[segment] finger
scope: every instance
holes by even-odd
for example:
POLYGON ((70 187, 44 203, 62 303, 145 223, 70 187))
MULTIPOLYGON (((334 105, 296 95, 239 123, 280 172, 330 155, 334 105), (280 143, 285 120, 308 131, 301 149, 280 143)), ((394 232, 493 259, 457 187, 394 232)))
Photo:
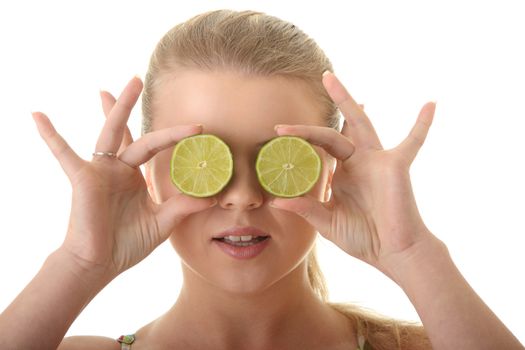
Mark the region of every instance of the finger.
POLYGON ((146 162, 159 152, 175 144, 185 137, 191 136, 202 132, 202 125, 188 125, 186 126, 178 126, 171 128, 163 129, 148 133, 133 143, 128 146, 118 158, 125 163, 132 167, 137 167, 146 162))
POLYGON ((343 134, 344 135, 350 137, 355 144, 356 147, 371 148, 382 148, 379 138, 371 122, 362 109, 358 105, 342 84, 334 74, 328 71, 323 77, 323 83, 328 94, 341 111, 348 126, 343 134))
POLYGON ((298 197, 289 199, 281 198, 276 198, 270 202, 270 206, 276 208, 296 213, 305 219, 321 233, 325 237, 330 233, 332 212, 320 202, 314 198, 306 197, 298 197))
POLYGON ((100 94, 102 105, 103 111, 106 118, 108 117, 116 102, 116 100, 112 94, 106 91, 102 90, 100 90, 100 94))
POLYGON ((58 134, 48 117, 44 113, 38 112, 33 112, 32 115, 37 127, 39 133, 55 157, 59 162, 64 171, 71 181, 73 175, 83 166, 84 162, 70 147, 60 134, 58 134))
MULTIPOLYGON (((100 89, 100 94, 101 98, 103 111, 106 118, 109 116, 112 109, 116 102, 116 100, 111 93, 100 89)), ((130 131, 127 125, 124 130, 123 140, 122 141, 119 149, 117 154, 120 154, 127 146, 133 142, 133 138, 130 131)))
POLYGON ((421 110, 415 124, 411 130, 409 134, 397 147, 398 150, 402 152, 411 163, 415 158, 419 150, 422 146, 425 140, 428 133, 430 127, 432 123, 435 112, 436 104, 435 102, 429 102, 424 105, 421 110))
POLYGON ((160 205, 156 215, 159 231, 163 240, 167 239, 171 234, 176 224, 189 215, 193 213, 207 209, 217 204, 217 200, 214 198, 194 198, 180 193, 175 195, 160 205))
POLYGON ((358 105, 364 112, 364 104, 358 104, 358 105))
POLYGON ((121 144, 125 128, 132 109, 136 102, 141 92, 143 85, 141 79, 135 76, 126 86, 116 102, 106 120, 96 145, 95 151, 110 152, 117 152, 121 144))
POLYGON ((277 125, 275 129, 279 135, 292 135, 300 137, 308 141, 313 144, 321 147, 338 160, 344 161, 350 157, 355 151, 355 147, 349 139, 333 128, 307 125, 277 125))

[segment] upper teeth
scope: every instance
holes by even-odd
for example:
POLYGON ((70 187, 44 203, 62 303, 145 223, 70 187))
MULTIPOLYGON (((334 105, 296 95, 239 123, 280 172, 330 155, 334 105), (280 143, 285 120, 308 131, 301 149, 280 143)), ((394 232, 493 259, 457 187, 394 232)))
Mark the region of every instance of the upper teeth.
POLYGON ((231 236, 225 236, 224 238, 234 242, 243 241, 249 241, 258 236, 246 235, 248 236, 233 236, 229 235, 231 236))

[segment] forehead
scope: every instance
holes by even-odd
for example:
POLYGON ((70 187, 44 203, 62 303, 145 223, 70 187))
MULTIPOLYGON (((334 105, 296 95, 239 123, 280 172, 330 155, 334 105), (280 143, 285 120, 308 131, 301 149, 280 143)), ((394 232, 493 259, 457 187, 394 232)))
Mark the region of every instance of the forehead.
POLYGON ((156 87, 153 110, 153 128, 157 129, 186 124, 203 124, 205 133, 213 133, 226 138, 244 136, 253 139, 257 135, 275 137, 273 128, 275 124, 291 124, 324 125, 319 103, 305 82, 280 76, 267 77, 249 76, 233 72, 205 72, 197 70, 182 70, 167 78, 156 87))

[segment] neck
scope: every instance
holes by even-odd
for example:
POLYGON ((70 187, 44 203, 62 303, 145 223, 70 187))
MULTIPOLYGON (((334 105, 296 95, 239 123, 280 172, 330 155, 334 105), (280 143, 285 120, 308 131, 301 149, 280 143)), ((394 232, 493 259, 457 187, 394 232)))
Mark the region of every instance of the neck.
MULTIPOLYGON (((301 341, 310 334, 315 337, 319 337, 321 329, 326 329, 329 324, 341 324, 341 317, 316 296, 309 283, 305 261, 283 278, 264 289, 249 293, 232 293, 211 284, 183 265, 184 283, 177 302, 158 322, 158 327, 163 329, 163 333, 171 337, 184 338, 186 344, 196 348, 260 349, 281 347, 301 341)), ((326 337, 334 338, 332 334, 326 337)))

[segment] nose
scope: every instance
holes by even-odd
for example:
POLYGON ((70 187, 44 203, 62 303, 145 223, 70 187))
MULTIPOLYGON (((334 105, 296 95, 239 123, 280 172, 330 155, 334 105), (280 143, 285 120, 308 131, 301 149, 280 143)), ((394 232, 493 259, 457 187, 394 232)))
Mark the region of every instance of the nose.
POLYGON ((218 200, 219 205, 225 209, 250 210, 258 208, 262 205, 265 199, 264 190, 259 183, 255 171, 255 164, 245 161, 238 160, 234 162, 234 172, 232 178, 228 184, 219 195, 218 200))

